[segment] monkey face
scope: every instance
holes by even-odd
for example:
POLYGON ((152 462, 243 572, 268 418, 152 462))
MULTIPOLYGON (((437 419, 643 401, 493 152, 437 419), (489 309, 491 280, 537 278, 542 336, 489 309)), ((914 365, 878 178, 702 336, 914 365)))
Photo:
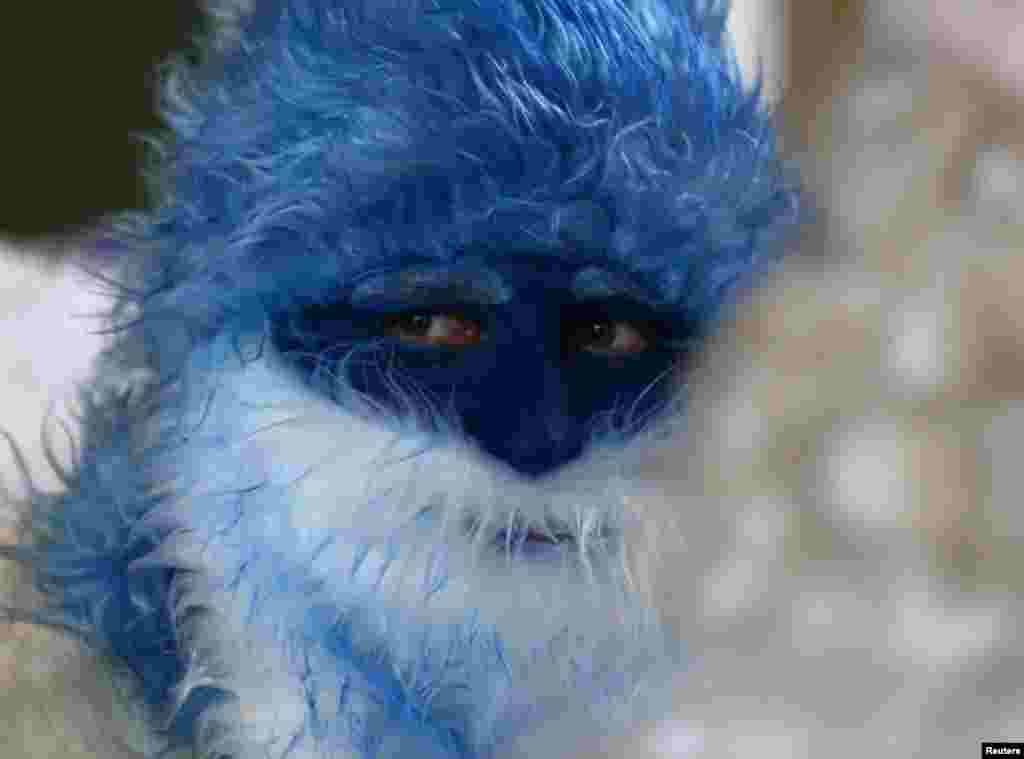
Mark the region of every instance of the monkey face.
POLYGON ((337 299, 272 319, 263 351, 248 359, 227 334, 191 356, 186 371, 198 381, 181 403, 197 421, 190 443, 168 464, 179 496, 148 516, 179 536, 162 544, 163 559, 196 572, 177 581, 183 605, 207 610, 183 626, 189 637, 205 642, 203 667, 222 671, 243 716, 228 719, 248 745, 263 745, 278 733, 297 735, 303 731, 311 698, 317 710, 332 708, 343 684, 358 679, 357 697, 399 702, 418 687, 430 688, 429 731, 450 730, 482 751, 549 708, 567 714, 566 688, 611 694, 599 708, 580 702, 589 718, 629 708, 631 682, 657 681, 679 654, 631 590, 624 537, 631 512, 626 501, 644 487, 633 468, 662 418, 674 395, 669 376, 694 333, 687 320, 664 308, 637 277, 601 259, 574 261, 528 255, 464 256, 452 262, 373 270, 339 291, 337 299), (301 675, 289 669, 295 645, 315 664, 301 675))

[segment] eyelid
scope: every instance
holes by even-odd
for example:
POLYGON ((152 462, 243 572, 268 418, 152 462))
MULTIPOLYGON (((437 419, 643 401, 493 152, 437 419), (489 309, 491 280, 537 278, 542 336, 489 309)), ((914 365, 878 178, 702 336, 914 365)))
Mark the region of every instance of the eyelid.
POLYGON ((399 310, 411 303, 433 308, 438 301, 446 300, 483 306, 490 306, 508 302, 512 297, 512 293, 497 273, 487 267, 465 265, 461 266, 424 266, 402 271, 392 271, 370 276, 358 283, 349 296, 349 301, 353 307, 371 311, 399 310))
POLYGON ((382 299, 372 302, 363 302, 352 306, 354 310, 372 318, 378 318, 421 313, 454 315, 483 323, 493 307, 486 304, 464 301, 451 291, 431 290, 418 293, 418 297, 405 300, 399 300, 392 298, 382 299))
POLYGON ((582 321, 600 319, 617 322, 625 322, 651 332, 662 332, 661 328, 669 326, 670 322, 662 315, 641 303, 627 299, 617 298, 613 299, 597 299, 571 304, 565 309, 564 317, 571 321, 582 321))
POLYGON ((608 301, 628 301, 644 307, 649 308, 660 302, 656 295, 648 291, 628 275, 596 266, 587 266, 575 275, 571 288, 580 303, 599 300, 608 301))
POLYGON ((469 304, 462 302, 455 302, 448 300, 439 300, 435 302, 416 303, 410 306, 407 302, 403 307, 392 311, 387 315, 396 316, 408 316, 416 314, 425 314, 437 316, 451 316, 457 318, 476 322, 482 326, 487 317, 488 311, 487 307, 475 304, 469 304))

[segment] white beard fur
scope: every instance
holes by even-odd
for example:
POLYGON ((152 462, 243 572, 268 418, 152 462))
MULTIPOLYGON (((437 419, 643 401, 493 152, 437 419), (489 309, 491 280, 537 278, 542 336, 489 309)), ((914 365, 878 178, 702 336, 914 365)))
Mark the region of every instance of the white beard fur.
POLYGON ((144 520, 175 531, 146 562, 195 570, 177 577, 175 619, 189 669, 178 694, 181 702, 197 686, 216 686, 232 697, 200 717, 197 741, 202 757, 440 756, 436 729, 427 727, 423 712, 460 733, 454 755, 499 756, 516 754, 517 736, 542 727, 551 756, 573 750, 583 738, 615 733, 653 708, 680 658, 631 584, 623 538, 635 518, 627 504, 642 487, 637 476, 646 442, 596 444, 581 460, 544 479, 524 479, 450 434, 424 432, 413 425, 367 415, 320 396, 290 373, 268 346, 257 361, 245 363, 223 342, 195 360, 220 367, 202 388, 195 388, 197 433, 168 463, 167 478, 177 495, 144 520), (500 530, 517 521, 540 529, 552 522, 572 532, 574 543, 542 546, 533 556, 493 543, 500 530), (331 623, 346 621, 347 656, 371 664, 369 676, 332 650, 331 623), (215 386, 211 403, 198 402, 215 386))

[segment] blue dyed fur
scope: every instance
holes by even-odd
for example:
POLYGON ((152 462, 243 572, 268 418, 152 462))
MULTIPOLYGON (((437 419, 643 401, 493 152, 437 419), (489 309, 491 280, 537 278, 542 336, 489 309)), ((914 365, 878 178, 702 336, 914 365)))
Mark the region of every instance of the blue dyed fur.
POLYGON ((115 338, 83 393, 82 439, 61 495, 35 493, 27 505, 26 548, 7 552, 30 566, 48 604, 34 618, 72 630, 121 668, 168 746, 192 745, 207 757, 494 757, 513 754, 533 729, 561 723, 551 756, 653 714, 663 677, 683 664, 630 585, 623 537, 630 517, 627 501, 642 485, 630 464, 647 439, 595 441, 582 460, 544 480, 521 480, 497 468, 445 425, 430 426, 324 396, 291 375, 268 339, 268 328, 306 305, 330 302, 370 272, 456 259, 465 251, 596 258, 631 274, 669 314, 709 323, 730 294, 771 263, 796 214, 796 195, 776 160, 773 133, 756 88, 744 90, 724 34, 724 5, 681 0, 259 0, 206 42, 201 66, 173 65, 163 94, 168 131, 154 141, 153 209, 111 222, 80 264, 108 278, 115 304, 109 319, 115 338), (579 552, 536 563, 511 544, 499 557, 484 544, 496 525, 541 523, 553 515, 572 528, 579 552))

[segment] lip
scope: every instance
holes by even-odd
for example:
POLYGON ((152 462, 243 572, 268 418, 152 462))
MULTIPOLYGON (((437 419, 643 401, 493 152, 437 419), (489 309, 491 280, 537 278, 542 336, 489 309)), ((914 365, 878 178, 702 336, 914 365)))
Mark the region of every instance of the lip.
POLYGON ((543 530, 533 527, 522 528, 512 527, 499 529, 496 533, 493 542, 500 546, 529 546, 534 547, 545 546, 576 545, 575 535, 566 529, 557 529, 543 530))
MULTIPOLYGON (((511 553, 539 556, 549 556, 566 551, 575 551, 580 542, 578 536, 567 524, 556 521, 549 521, 542 525, 534 524, 514 524, 503 527, 495 527, 486 543, 494 550, 501 553, 511 553)), ((476 518, 467 518, 464 523, 465 534, 469 536, 478 536, 482 528, 481 522, 476 518)), ((587 538, 588 544, 594 542, 608 542, 613 536, 613 531, 603 528, 587 538)))
MULTIPOLYGON (((488 543, 494 548, 503 551, 510 551, 553 549, 563 546, 575 546, 577 542, 575 534, 567 525, 554 522, 549 522, 542 526, 534 524, 515 524, 495 528, 488 543)), ((464 528, 466 535, 477 536, 482 528, 479 518, 472 517, 465 520, 464 528)))

